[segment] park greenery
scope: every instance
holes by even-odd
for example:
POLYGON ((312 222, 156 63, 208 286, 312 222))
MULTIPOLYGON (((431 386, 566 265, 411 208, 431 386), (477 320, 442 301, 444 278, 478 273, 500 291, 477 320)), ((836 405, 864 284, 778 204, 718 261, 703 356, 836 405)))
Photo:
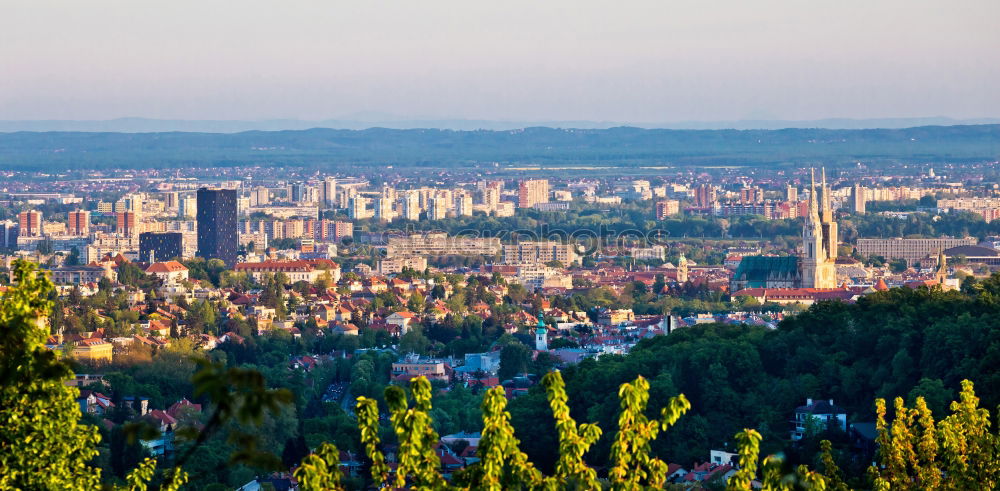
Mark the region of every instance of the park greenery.
MULTIPOLYGON (((128 360, 102 369, 109 387, 86 387, 109 392, 119 409, 104 417, 117 424, 111 428, 91 415, 80 415, 75 389, 62 385, 74 366, 44 346, 48 322, 70 322, 51 308, 65 302, 120 311, 118 293, 108 290, 87 299, 57 299, 48 280, 23 261, 15 266, 16 285, 7 290, 0 308, 0 442, 1 488, 92 488, 110 486, 215 489, 242 485, 266 470, 298 466, 297 477, 305 489, 355 489, 378 483, 433 489, 588 488, 607 485, 616 489, 663 487, 665 462, 690 463, 735 440, 742 467, 727 486, 745 490, 756 477, 768 488, 987 489, 996 485, 999 458, 994 409, 1000 401, 1000 276, 966 284, 962 292, 898 289, 872 294, 853 304, 824 302, 782 322, 776 330, 745 326, 705 325, 642 341, 629 355, 604 357, 552 372, 552 361, 532 359, 524 341, 472 316, 414 329, 407 340, 381 339, 370 329, 358 336, 318 336, 306 327, 300 340, 278 331, 257 336, 242 320, 218 315, 213 304, 192 310, 204 332, 243 332, 246 339, 205 353, 180 338, 157 352, 137 350, 128 360), (542 379, 527 394, 508 402, 502 388, 446 387, 417 378, 408 389, 389 383, 389 366, 397 357, 386 348, 394 341, 400 349, 442 354, 500 348, 504 377, 532 371, 542 379), (850 421, 873 421, 878 429, 878 465, 870 469, 872 457, 856 453, 844 432, 816 430, 796 445, 787 442, 789 413, 807 397, 832 398, 848 411, 850 421), (184 397, 201 403, 205 410, 182 418, 173 458, 153 460, 137 439, 153 437, 120 401, 135 393, 149 396, 151 407, 164 407, 184 397), (481 431, 480 461, 444 481, 432 447, 439 435, 459 431, 481 431), (336 357, 308 372, 289 368, 289 357, 310 353, 354 353, 353 357, 336 357), (364 476, 342 475, 337 461, 340 450, 365 457, 364 476), (323 402, 323 389, 341 383, 348 392, 344 402, 323 402), (395 473, 387 471, 388 447, 397 458, 395 473)), ((633 290, 617 297, 606 293, 559 300, 586 311, 605 303, 639 308, 665 301, 655 294, 633 290)), ((539 299, 514 291, 515 299, 491 299, 500 314, 539 299)), ((481 278, 458 294, 479 300, 491 278, 481 278)), ((291 292, 271 281, 272 301, 288 303, 291 292)))

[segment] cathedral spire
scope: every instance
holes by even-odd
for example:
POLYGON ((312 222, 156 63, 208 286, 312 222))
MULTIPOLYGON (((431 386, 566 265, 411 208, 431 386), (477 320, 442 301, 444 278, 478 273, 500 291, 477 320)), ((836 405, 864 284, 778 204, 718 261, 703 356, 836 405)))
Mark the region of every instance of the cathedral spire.
POLYGON ((814 170, 812 167, 810 170, 810 190, 809 213, 808 221, 815 221, 818 215, 817 206, 816 191, 814 170))
POLYGON ((943 288, 946 281, 948 277, 948 272, 947 259, 944 253, 943 254, 943 249, 939 248, 938 262, 938 266, 935 274, 935 278, 939 284, 943 288))
POLYGON ((832 210, 830 200, 830 192, 826 182, 825 171, 825 167, 821 167, 821 174, 822 178, 821 185, 821 190, 822 194, 820 211, 823 222, 828 222, 832 220, 832 210))
POLYGON ((827 190, 827 186, 825 172, 825 167, 821 167, 821 190, 822 196, 820 206, 821 204, 821 212, 825 212, 827 209, 827 199, 828 195, 827 190))

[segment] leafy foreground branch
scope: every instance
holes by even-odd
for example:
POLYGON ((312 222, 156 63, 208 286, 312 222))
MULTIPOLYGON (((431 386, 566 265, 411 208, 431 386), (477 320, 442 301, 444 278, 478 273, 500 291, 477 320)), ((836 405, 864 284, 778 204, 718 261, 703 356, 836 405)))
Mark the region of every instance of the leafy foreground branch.
MULTIPOLYGON (((602 431, 594 424, 578 424, 570 417, 564 383, 560 372, 550 372, 542 380, 556 422, 560 453, 554 476, 543 476, 519 449, 502 387, 487 391, 482 405, 484 426, 478 452, 481 461, 458 473, 450 484, 441 474, 439 461, 433 447, 439 438, 430 425, 431 385, 423 376, 411 381, 412 406, 401 388, 392 386, 386 390, 392 425, 399 442, 399 465, 392 474, 379 448, 377 406, 374 400, 360 397, 356 408, 364 446, 372 464, 371 477, 377 486, 420 489, 486 489, 597 489, 634 490, 665 487, 667 480, 667 464, 650 454, 650 442, 676 422, 691 406, 683 394, 671 399, 662 410, 659 418, 650 420, 645 414, 649 396, 649 384, 642 376, 620 387, 621 411, 611 453, 613 465, 606 479, 599 479, 595 470, 587 465, 583 457, 602 431)), ((877 399, 880 465, 871 467, 873 489, 994 489, 1000 476, 1000 438, 990 431, 990 412, 979 407, 971 382, 964 381, 959 401, 952 404, 953 414, 935 426, 923 398, 917 398, 915 409, 907 409, 900 398, 896 400, 896 418, 890 427, 885 421, 885 400, 877 399)), ((822 441, 820 459, 824 472, 813 471, 803 464, 791 470, 779 456, 768 456, 759 463, 760 432, 749 428, 736 435, 740 469, 727 481, 727 490, 743 490, 848 489, 832 456, 830 441, 822 441)), ((336 448, 325 443, 317 453, 307 458, 294 474, 305 490, 340 489, 336 448)))
MULTIPOLYGON (((667 487, 667 464, 651 454, 651 443, 692 407, 683 394, 670 399, 656 419, 646 416, 650 384, 641 376, 619 388, 621 410, 611 450, 611 465, 604 479, 583 458, 603 432, 596 424, 579 424, 571 417, 561 373, 552 371, 542 379, 557 429, 560 453, 553 476, 544 476, 519 448, 502 387, 490 389, 482 402, 483 431, 478 451, 480 461, 455 474, 450 482, 440 473, 440 461, 433 447, 440 440, 430 423, 432 387, 423 376, 412 380, 408 393, 401 387, 388 387, 384 393, 398 445, 396 467, 391 469, 380 449, 378 404, 374 399, 359 397, 356 410, 362 445, 370 462, 370 477, 376 486, 435 490, 568 489, 599 489, 632 490, 667 487)), ((0 316, 0 489, 94 489, 101 486, 100 471, 90 466, 100 437, 94 428, 79 423, 80 411, 75 401, 78 391, 61 383, 72 375, 69 366, 44 346, 52 283, 26 262, 18 262, 14 269, 16 284, 2 298, 0 316)), ((1000 438, 991 429, 991 413, 979 407, 971 382, 966 381, 950 416, 936 423, 922 398, 910 410, 897 398, 894 421, 888 423, 885 400, 877 400, 879 464, 870 469, 873 489, 995 489, 1000 475, 1000 438)), ((196 391, 209 399, 215 410, 202 430, 185 435, 193 444, 169 469, 157 470, 157 461, 148 458, 126 476, 124 490, 178 489, 189 480, 182 465, 224 422, 259 423, 265 414, 279 411, 291 400, 288 391, 270 390, 259 373, 205 362, 195 376, 196 391)), ((792 469, 777 455, 759 459, 761 436, 756 430, 748 429, 736 434, 740 468, 728 481, 727 489, 748 490, 847 489, 833 458, 829 442, 822 442, 821 473, 802 466, 792 469)), ((337 447, 325 443, 301 462, 294 475, 304 490, 343 489, 337 447)), ((253 434, 239 433, 234 435, 241 449, 230 462, 267 467, 271 457, 255 449, 253 434)))

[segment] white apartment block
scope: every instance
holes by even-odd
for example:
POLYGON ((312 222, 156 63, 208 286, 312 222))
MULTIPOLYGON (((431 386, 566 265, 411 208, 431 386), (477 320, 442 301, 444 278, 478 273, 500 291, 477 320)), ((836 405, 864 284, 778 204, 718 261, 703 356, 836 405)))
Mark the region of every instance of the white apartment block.
POLYGON ((904 259, 910 265, 929 256, 936 256, 941 250, 964 245, 974 245, 978 242, 975 238, 969 237, 967 238, 918 238, 858 239, 856 247, 859 254, 866 258, 873 255, 883 257, 887 260, 898 258, 904 259))
POLYGON ((501 249, 500 238, 492 238, 449 237, 446 233, 428 233, 426 234, 414 234, 389 237, 387 247, 387 257, 412 256, 472 255, 497 255, 501 249))
POLYGON ((578 261, 578 257, 573 244, 564 244, 552 241, 523 241, 516 244, 507 244, 503 246, 503 263, 511 265, 536 265, 543 264, 553 261, 558 261, 566 266, 578 261))

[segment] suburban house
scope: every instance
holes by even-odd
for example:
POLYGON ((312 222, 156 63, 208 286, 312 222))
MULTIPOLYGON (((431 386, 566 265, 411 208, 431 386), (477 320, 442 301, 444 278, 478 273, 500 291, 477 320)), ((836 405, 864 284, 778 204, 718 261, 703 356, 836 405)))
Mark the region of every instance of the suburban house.
POLYGON ((414 323, 418 322, 418 314, 405 310, 403 311, 395 312, 386 317, 385 320, 386 324, 397 326, 401 334, 405 334, 414 323))
POLYGON ((805 405, 796 408, 791 435, 793 441, 801 440, 811 429, 821 431, 835 428, 843 431, 847 431, 847 412, 835 405, 833 399, 825 400, 819 400, 807 399, 805 405))
POLYGON ((90 414, 102 415, 114 408, 114 404, 109 396, 89 390, 81 390, 77 401, 80 407, 81 413, 90 414))

